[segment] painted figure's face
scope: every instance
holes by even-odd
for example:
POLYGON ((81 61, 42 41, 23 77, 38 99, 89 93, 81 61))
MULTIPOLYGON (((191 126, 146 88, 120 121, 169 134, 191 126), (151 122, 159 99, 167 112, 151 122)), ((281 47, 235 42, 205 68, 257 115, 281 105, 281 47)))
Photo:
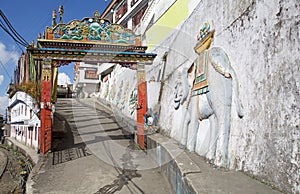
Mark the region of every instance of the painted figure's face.
POLYGON ((176 81, 176 84, 174 90, 174 108, 177 110, 180 106, 180 104, 182 100, 183 94, 183 90, 182 83, 180 81, 176 81))

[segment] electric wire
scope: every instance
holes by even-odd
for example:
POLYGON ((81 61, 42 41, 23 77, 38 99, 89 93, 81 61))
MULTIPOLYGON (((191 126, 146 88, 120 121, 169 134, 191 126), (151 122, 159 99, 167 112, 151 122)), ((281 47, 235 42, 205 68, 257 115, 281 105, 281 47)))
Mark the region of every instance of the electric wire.
POLYGON ((5 27, 5 25, 4 27, 1 23, 0 26, 13 40, 17 43, 25 47, 26 47, 26 44, 24 44, 16 39, 5 27))
POLYGON ((14 41, 18 43, 18 44, 25 45, 25 44, 16 39, 11 33, 10 31, 9 33, 9 31, 5 26, 3 23, 4 22, 0 20, 0 24, 1 22, 0 26, 8 35, 12 37, 14 41))
POLYGON ((17 43, 25 47, 28 45, 24 43, 19 41, 20 40, 15 39, 17 38, 11 34, 5 27, 5 25, 4 27, 1 23, 0 26, 13 40, 17 43))
POLYGON ((3 68, 5 72, 10 79, 12 79, 12 77, 8 72, 8 71, 5 66, 2 62, 0 58, 0 64, 3 68))
POLYGON ((17 44, 19 48, 19 49, 23 51, 20 45, 26 47, 29 45, 27 41, 15 30, 7 18, 2 11, 1 9, 0 12, 0 17, 1 15, 0 22, 0 26, 17 44), (2 21, 1 19, 2 17, 2 21))
POLYGON ((18 37, 18 40, 26 45, 28 45, 28 42, 16 31, 9 21, 5 15, 2 11, 3 10, 0 10, 0 14, 1 16, 4 20, 4 21, 7 25, 11 31, 15 36, 17 39, 18 37))

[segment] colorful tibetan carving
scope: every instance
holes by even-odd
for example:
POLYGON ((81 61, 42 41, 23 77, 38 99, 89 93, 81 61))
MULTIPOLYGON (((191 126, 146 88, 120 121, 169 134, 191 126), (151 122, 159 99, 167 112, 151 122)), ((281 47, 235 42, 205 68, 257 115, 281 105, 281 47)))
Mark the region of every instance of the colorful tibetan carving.
POLYGON ((121 96, 123 92, 123 80, 122 80, 120 85, 119 88, 118 92, 116 96, 116 104, 119 105, 121 98, 121 96))
POLYGON ((194 61, 195 67, 195 79, 193 87, 193 95, 199 95, 207 93, 209 91, 208 82, 208 73, 207 69, 208 61, 208 51, 206 50, 199 54, 199 57, 194 61))
POLYGON ((209 54, 208 50, 211 44, 213 37, 214 33, 214 29, 211 32, 209 23, 206 22, 199 31, 199 33, 197 36, 198 43, 196 45, 194 49, 195 51, 199 56, 194 62, 195 67, 194 72, 195 70, 195 80, 193 88, 193 95, 199 95, 207 93, 209 91, 208 80, 208 76, 207 65, 209 61, 209 54))
POLYGON ((130 95, 129 104, 130 114, 133 114, 136 109, 138 104, 137 93, 137 88, 135 87, 131 93, 130 95))
POLYGON ((199 31, 199 35, 198 33, 197 38, 198 41, 202 41, 210 32, 210 26, 208 22, 206 22, 199 31))
POLYGON ((103 92, 102 97, 103 99, 107 99, 107 98, 109 91, 109 81, 104 81, 106 82, 103 82, 102 86, 102 90, 103 92))
POLYGON ((238 116, 243 118, 242 105, 239 98, 238 83, 238 79, 227 54, 221 47, 210 47, 213 37, 214 31, 210 31, 209 23, 207 23, 201 28, 199 36, 197 36, 198 42, 194 48, 198 56, 195 62, 188 69, 184 69, 181 76, 182 84, 177 84, 176 87, 177 92, 174 99, 175 105, 175 109, 177 110, 181 104, 185 106, 180 128, 182 130, 180 143, 190 151, 194 151, 196 145, 199 126, 199 122, 205 119, 209 119, 210 123, 208 146, 202 154, 219 166, 228 166, 228 146, 230 129, 232 100, 233 90, 234 90, 238 116), (206 90, 207 85, 209 85, 209 91, 206 90), (204 78, 209 75, 209 80, 204 78))
POLYGON ((144 116, 144 125, 146 128, 146 130, 157 129, 157 128, 156 124, 157 126, 158 113, 153 111, 150 107, 150 110, 149 108, 144 116))
POLYGON ((123 96, 122 97, 120 102, 121 106, 120 108, 123 109, 125 108, 125 102, 129 101, 128 100, 128 96, 129 82, 127 81, 125 85, 124 92, 123 96))
POLYGON ((116 81, 115 79, 111 87, 110 92, 110 94, 109 97, 110 95, 110 99, 112 102, 115 98, 116 94, 116 81))
MULTIPOLYGON (((60 22, 59 24, 52 28, 52 36, 50 31, 47 37, 54 37, 53 39, 76 40, 84 40, 97 41, 109 43, 135 44, 136 36, 131 30, 123 28, 123 27, 117 24, 111 24, 108 20, 100 19, 100 15, 98 11, 96 11, 93 18, 85 18, 81 20, 74 20, 68 23, 69 24, 64 24, 60 22)), ((51 23, 56 24, 56 20, 51 23)), ((55 16, 53 20, 57 17, 55 16)))

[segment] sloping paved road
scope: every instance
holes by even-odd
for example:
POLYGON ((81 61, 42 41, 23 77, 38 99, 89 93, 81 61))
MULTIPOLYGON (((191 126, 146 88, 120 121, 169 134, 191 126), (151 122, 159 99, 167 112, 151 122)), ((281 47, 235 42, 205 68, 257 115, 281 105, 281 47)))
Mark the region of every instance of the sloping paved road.
POLYGON ((128 193, 172 193, 169 183, 162 176, 154 163, 143 151, 135 149, 132 139, 122 133, 122 127, 116 122, 113 112, 95 103, 91 100, 79 101, 75 99, 59 99, 57 104, 55 117, 56 121, 54 132, 54 140, 52 152, 45 157, 40 169, 37 174, 33 175, 34 186, 33 184, 34 193, 128 193))

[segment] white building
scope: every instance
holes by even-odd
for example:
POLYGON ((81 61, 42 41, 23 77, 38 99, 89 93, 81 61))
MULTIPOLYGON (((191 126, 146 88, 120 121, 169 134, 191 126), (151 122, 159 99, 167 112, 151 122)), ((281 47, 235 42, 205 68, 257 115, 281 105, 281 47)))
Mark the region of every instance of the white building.
POLYGON ((99 92, 99 85, 100 79, 98 73, 99 64, 89 64, 82 62, 74 64, 74 79, 73 90, 77 95, 77 97, 86 98, 97 92, 99 92))
POLYGON ((109 20, 113 23, 119 24, 126 28, 130 29, 134 31, 135 31, 135 29, 139 24, 142 17, 148 6, 149 0, 112 0, 103 13, 101 17, 109 20))
POLYGON ((39 134, 40 130, 40 120, 37 114, 39 111, 38 107, 34 104, 35 100, 29 95, 24 92, 18 91, 9 99, 9 105, 8 107, 10 111, 10 121, 11 130, 10 137, 14 138, 25 145, 30 147, 38 151, 39 134))
MULTIPOLYGON (((104 89, 110 87, 108 83, 108 78, 110 78, 110 74, 114 69, 116 64, 104 63, 106 64, 87 64, 82 62, 74 64, 74 81, 73 90, 77 95, 77 97, 84 98, 99 94, 101 86, 103 90, 104 89)), ((125 28, 133 30, 139 29, 138 26, 142 17, 148 6, 149 0, 113 0, 104 11, 101 16, 101 17, 109 20, 113 23, 119 24, 125 28)))

